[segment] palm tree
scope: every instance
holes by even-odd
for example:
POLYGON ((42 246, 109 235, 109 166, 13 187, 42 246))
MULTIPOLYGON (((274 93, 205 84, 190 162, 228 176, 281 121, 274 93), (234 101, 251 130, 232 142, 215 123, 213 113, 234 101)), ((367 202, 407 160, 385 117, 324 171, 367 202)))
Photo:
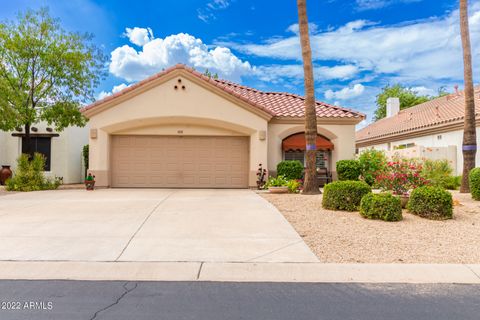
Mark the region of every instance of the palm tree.
POLYGON ((465 107, 464 125, 463 144, 462 153, 463 151, 463 176, 460 191, 462 193, 466 193, 470 192, 470 189, 468 177, 469 173, 475 166, 476 148, 477 150, 476 137, 475 110, 474 92, 472 76, 472 65, 470 40, 468 18, 468 0, 460 0, 460 24, 464 65, 464 85, 465 107))
POLYGON ((316 144, 317 130, 316 107, 314 88, 314 82, 310 43, 308 25, 308 21, 306 7, 306 0, 297 0, 299 23, 300 40, 301 44, 304 73, 305 101, 305 127, 306 149, 306 164, 303 194, 316 194, 320 193, 316 176, 316 144))

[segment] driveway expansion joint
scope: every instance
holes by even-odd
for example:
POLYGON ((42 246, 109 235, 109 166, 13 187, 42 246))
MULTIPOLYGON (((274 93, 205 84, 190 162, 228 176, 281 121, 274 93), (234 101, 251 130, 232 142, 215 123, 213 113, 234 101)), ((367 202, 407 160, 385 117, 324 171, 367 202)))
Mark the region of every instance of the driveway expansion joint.
POLYGON ((172 195, 177 192, 175 191, 174 191, 170 193, 157 204, 146 217, 131 237, 125 246, 117 257, 114 261, 118 261, 124 253, 134 238, 139 232, 153 214, 160 206, 162 204, 172 195))
POLYGON ((463 265, 467 268, 480 280, 480 275, 472 268, 467 264, 465 264, 463 265))

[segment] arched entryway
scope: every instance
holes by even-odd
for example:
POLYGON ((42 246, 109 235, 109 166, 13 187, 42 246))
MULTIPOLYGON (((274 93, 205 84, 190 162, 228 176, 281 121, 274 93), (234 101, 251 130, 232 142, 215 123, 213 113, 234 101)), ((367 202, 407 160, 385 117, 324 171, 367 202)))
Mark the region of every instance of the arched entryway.
MULTIPOLYGON (((304 132, 299 132, 291 135, 282 140, 282 154, 283 160, 296 160, 300 161, 305 166, 305 153, 306 145, 305 136, 304 132)), ((316 143, 317 151, 317 168, 325 168, 329 171, 331 171, 331 152, 334 148, 334 145, 329 139, 322 135, 317 135, 316 143)))

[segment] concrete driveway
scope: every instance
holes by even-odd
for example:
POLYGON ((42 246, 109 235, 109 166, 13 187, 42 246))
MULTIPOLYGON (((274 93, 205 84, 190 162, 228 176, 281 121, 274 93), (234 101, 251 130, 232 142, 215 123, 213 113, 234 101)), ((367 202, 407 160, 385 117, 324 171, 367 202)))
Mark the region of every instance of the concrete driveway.
POLYGON ((63 190, 13 194, 0 197, 0 260, 83 261, 195 261, 218 262, 318 262, 316 257, 282 215, 268 202, 250 190, 176 190, 154 189, 104 189, 91 192, 83 190, 63 190))

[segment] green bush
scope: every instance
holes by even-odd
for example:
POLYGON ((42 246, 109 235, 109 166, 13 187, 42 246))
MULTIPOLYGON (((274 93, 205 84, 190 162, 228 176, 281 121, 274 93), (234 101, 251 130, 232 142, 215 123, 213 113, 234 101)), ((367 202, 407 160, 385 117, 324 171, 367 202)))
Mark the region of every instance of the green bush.
POLYGON ((288 186, 288 184, 289 180, 284 177, 283 175, 280 175, 276 177, 270 177, 265 185, 266 188, 271 187, 277 187, 288 186))
POLYGON ((386 156, 384 152, 379 150, 372 149, 368 149, 361 153, 358 160, 360 164, 362 180, 369 184, 371 186, 375 183, 376 177, 386 171, 388 161, 386 156))
POLYGON ((9 191, 33 191, 44 190, 57 189, 61 182, 58 179, 52 180, 45 178, 43 172, 45 164, 45 159, 43 155, 36 152, 30 161, 28 154, 22 154, 17 160, 17 166, 12 178, 6 181, 6 189, 9 191))
POLYGON ((277 175, 282 176, 283 176, 288 180, 293 180, 302 179, 303 175, 303 172, 304 168, 301 162, 297 160, 284 160, 286 161, 281 161, 277 166, 277 175))
POLYGON ((407 205, 408 210, 412 213, 428 219, 437 220, 451 219, 453 216, 453 204, 452 195, 447 191, 440 187, 424 186, 413 190, 411 193, 409 201, 407 205))
POLYGON ((422 176, 428 180, 430 185, 435 186, 441 187, 445 189, 451 188, 455 182, 453 175, 452 177, 453 170, 448 161, 449 160, 425 160, 423 163, 422 176))
POLYGON ((444 180, 442 187, 445 189, 450 190, 458 190, 458 189, 461 185, 462 176, 451 176, 444 180))
POLYGON ((389 193, 384 193, 376 194, 370 193, 363 196, 360 206, 360 214, 364 217, 370 219, 380 219, 386 221, 398 221, 402 220, 402 208, 400 199, 396 197, 389 193))
POLYGON ((299 190, 302 185, 300 181, 298 180, 290 180, 287 182, 287 186, 288 188, 290 193, 297 193, 301 190, 299 190))
POLYGON ((350 180, 359 180, 359 176, 361 175, 361 169, 360 164, 358 160, 341 160, 336 162, 336 168, 338 179, 339 180, 343 181, 350 180))
POLYGON ((358 211, 362 197, 371 192, 371 187, 363 181, 337 181, 326 185, 325 184, 322 204, 323 208, 335 210, 358 211))
POLYGON ((470 171, 469 176, 469 182, 472 198, 475 200, 480 200, 480 168, 475 168, 470 171))

